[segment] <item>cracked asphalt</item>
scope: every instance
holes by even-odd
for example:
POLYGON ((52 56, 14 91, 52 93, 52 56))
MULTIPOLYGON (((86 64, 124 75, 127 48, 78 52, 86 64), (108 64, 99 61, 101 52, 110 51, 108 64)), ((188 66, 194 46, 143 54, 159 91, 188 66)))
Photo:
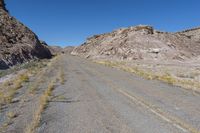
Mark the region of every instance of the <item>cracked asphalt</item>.
POLYGON ((146 80, 142 78, 127 72, 93 63, 75 56, 66 55, 62 58, 61 63, 64 67, 65 83, 62 85, 57 86, 53 93, 53 97, 44 113, 43 112, 41 125, 38 129, 38 133, 200 133, 200 95, 198 94, 194 95, 192 91, 176 87, 157 81, 146 80))

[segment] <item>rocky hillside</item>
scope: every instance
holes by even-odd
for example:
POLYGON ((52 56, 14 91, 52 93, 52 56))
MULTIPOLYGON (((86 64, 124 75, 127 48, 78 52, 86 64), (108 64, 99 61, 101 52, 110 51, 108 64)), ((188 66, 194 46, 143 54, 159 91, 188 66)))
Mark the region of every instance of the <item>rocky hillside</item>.
POLYGON ((68 46, 63 49, 63 50, 65 54, 69 54, 73 51, 74 47, 75 46, 68 46))
POLYGON ((53 55, 57 55, 61 53, 62 53, 63 49, 62 47, 58 46, 50 46, 49 48, 51 52, 53 55))
POLYGON ((63 48, 59 46, 53 45, 55 46, 49 46, 49 50, 51 51, 52 55, 65 54, 69 54, 73 51, 74 47, 72 46, 67 46, 63 48))
POLYGON ((196 28, 195 28, 187 30, 180 32, 177 33, 185 35, 191 38, 192 40, 197 42, 200 43, 200 27, 196 28))
POLYGON ((10 16, 8 12, 5 7, 4 1, 0 0, 0 69, 5 69, 11 66, 28 61, 32 59, 39 58, 39 59, 46 58, 51 58, 51 53, 47 47, 41 43, 36 35, 28 28, 14 18, 10 16))
POLYGON ((154 29, 153 27, 144 25, 138 25, 140 26, 119 29, 109 33, 98 35, 88 38, 86 42, 72 51, 72 54, 80 56, 87 58, 98 59, 106 59, 127 60, 183 60, 188 59, 192 57, 200 55, 200 43, 198 40, 200 32, 199 29, 175 33, 161 32, 154 29))

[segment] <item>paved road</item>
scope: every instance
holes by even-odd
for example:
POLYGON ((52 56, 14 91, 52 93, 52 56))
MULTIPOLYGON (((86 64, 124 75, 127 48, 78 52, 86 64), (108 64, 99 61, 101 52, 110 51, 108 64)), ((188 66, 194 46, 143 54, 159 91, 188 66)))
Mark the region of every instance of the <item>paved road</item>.
POLYGON ((197 93, 195 96, 192 92, 165 84, 158 81, 149 81, 123 71, 99 65, 85 60, 78 57, 67 56, 66 56, 61 60, 65 71, 65 84, 58 86, 54 91, 55 98, 53 98, 45 112, 43 113, 42 124, 38 131, 41 133, 191 133, 200 133, 200 97, 197 93))

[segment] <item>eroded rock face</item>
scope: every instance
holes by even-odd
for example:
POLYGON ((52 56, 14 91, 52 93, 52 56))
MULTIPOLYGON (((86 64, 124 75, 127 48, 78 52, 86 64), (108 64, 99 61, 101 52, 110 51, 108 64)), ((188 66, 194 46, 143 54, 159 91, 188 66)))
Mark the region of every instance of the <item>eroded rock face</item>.
POLYGON ((52 55, 47 46, 43 45, 39 40, 37 36, 28 28, 14 18, 10 16, 6 9, 5 10, 5 5, 3 0, 1 0, 0 3, 0 69, 5 68, 28 61, 32 59, 39 58, 39 59, 46 58, 51 58, 52 55))
POLYGON ((200 43, 200 27, 196 27, 198 28, 195 28, 183 31, 182 32, 178 32, 178 34, 182 34, 188 36, 190 38, 191 38, 192 41, 195 41, 200 43))
POLYGON ((150 26, 141 25, 133 27, 125 28, 113 31, 114 32, 94 36, 87 39, 87 41, 82 45, 74 49, 71 54, 76 55, 83 57, 95 59, 107 59, 128 60, 183 60, 196 56, 200 56, 200 43, 196 41, 192 37, 188 37, 186 34, 162 32, 156 30, 150 26))

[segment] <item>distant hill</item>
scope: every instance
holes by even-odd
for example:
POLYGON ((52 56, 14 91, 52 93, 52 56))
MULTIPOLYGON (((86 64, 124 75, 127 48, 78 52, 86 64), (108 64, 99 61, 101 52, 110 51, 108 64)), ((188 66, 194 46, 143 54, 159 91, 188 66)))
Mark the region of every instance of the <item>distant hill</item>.
POLYGON ((51 58, 52 56, 50 51, 47 46, 42 44, 39 40, 37 36, 28 28, 18 21, 13 17, 11 17, 7 10, 5 6, 4 0, 0 0, 0 69, 5 69, 10 67, 11 66, 18 64, 34 59, 38 58, 39 59, 47 58, 51 58))
POLYGON ((200 55, 200 28, 193 29, 175 33, 163 32, 156 30, 153 27, 144 25, 140 25, 138 26, 132 27, 119 29, 112 32, 99 35, 96 35, 92 37, 88 38, 86 42, 80 46, 75 48, 72 52, 73 55, 77 55, 82 57, 94 59, 106 59, 127 60, 162 60, 160 61, 167 60, 182 60, 189 59, 193 57, 196 57, 200 55))

